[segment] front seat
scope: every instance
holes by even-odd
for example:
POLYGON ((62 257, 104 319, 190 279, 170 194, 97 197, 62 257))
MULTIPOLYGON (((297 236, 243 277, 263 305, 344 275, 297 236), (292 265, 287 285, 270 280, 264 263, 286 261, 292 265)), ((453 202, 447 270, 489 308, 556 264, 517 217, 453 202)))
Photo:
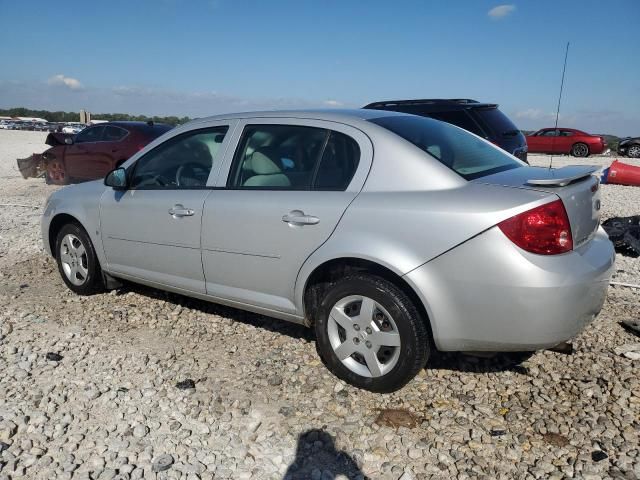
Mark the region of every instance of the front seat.
POLYGON ((254 174, 244 182, 243 186, 250 187, 287 187, 291 186, 290 180, 282 171, 278 164, 278 160, 274 154, 274 149, 268 148, 261 148, 252 153, 249 164, 254 174))

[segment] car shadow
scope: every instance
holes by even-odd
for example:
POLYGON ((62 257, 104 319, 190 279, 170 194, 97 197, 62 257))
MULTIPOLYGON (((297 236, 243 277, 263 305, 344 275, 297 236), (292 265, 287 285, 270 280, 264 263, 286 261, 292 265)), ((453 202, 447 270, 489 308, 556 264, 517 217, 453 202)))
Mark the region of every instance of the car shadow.
POLYGON ((493 373, 509 371, 522 375, 529 375, 529 370, 522 363, 535 354, 535 352, 497 353, 487 357, 481 356, 476 356, 459 352, 444 352, 432 351, 432 355, 426 367, 428 369, 448 370, 450 371, 472 373, 493 373))
MULTIPOLYGON (((115 293, 121 295, 129 292, 133 292, 151 298, 168 302, 176 306, 180 306, 197 310, 202 313, 215 315, 227 318, 235 322, 240 322, 297 339, 303 339, 308 342, 315 341, 315 335, 313 330, 302 325, 280 320, 263 315, 194 298, 175 293, 156 289, 139 284, 127 282, 115 293)), ((456 352, 440 352, 432 349, 431 357, 425 368, 473 373, 484 373, 510 371, 523 375, 528 375, 527 367, 519 364, 534 353, 499 353, 487 358, 456 352)))
POLYGON ((283 480, 305 480, 317 478, 323 480, 335 480, 340 474, 350 479, 367 479, 360 469, 356 460, 345 451, 337 450, 332 436, 324 430, 316 429, 310 429, 299 435, 296 450, 296 456, 284 475, 283 480))
POLYGON ((307 341, 313 341, 315 337, 312 330, 302 325, 277 319, 263 315, 194 298, 171 292, 164 291, 138 284, 127 282, 116 291, 116 295, 132 292, 151 298, 168 302, 175 305, 197 310, 202 313, 220 316, 230 319, 235 322, 240 322, 297 339, 303 339, 307 341))

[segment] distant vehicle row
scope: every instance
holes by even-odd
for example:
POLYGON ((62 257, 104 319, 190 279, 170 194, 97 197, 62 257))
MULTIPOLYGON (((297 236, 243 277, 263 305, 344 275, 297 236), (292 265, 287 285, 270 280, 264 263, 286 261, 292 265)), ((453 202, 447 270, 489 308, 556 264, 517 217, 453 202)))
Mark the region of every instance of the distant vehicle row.
POLYGON ((76 134, 83 130, 87 125, 79 123, 75 124, 62 123, 46 122, 22 121, 16 120, 18 121, 0 121, 0 129, 11 130, 41 131, 50 132, 62 131, 64 133, 71 133, 76 134))

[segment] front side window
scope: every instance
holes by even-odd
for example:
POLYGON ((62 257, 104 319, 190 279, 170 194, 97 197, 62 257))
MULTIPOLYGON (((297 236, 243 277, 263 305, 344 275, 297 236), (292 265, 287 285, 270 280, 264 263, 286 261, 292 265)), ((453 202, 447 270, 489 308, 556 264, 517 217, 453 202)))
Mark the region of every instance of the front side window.
POLYGON ((211 170, 220 160, 220 148, 228 128, 227 126, 193 131, 173 138, 155 148, 136 161, 131 179, 131 188, 144 189, 167 189, 198 188, 205 187, 211 170))
POLYGON ((553 130, 549 130, 543 131, 541 135, 547 137, 556 137, 558 136, 558 132, 559 131, 551 129, 553 130))
POLYGON ((511 169, 521 167, 521 163, 502 150, 497 148, 461 129, 446 123, 435 121, 428 118, 412 116, 390 116, 368 120, 394 133, 427 153, 464 178, 469 180, 511 169))
POLYGON ((75 143, 81 143, 94 142, 101 141, 104 128, 104 126, 96 126, 94 127, 90 127, 85 129, 78 134, 75 140, 75 143))

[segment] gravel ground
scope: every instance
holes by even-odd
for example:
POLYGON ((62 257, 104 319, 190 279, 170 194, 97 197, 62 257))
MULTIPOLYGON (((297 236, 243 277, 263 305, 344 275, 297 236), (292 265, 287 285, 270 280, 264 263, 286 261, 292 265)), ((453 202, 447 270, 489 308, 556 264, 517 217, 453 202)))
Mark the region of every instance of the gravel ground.
MULTIPOLYGON (((639 362, 615 353, 616 348, 640 339, 619 326, 621 319, 638 319, 638 290, 612 287, 601 316, 574 341, 574 355, 540 351, 519 367, 509 367, 504 358, 486 360, 452 354, 435 356, 427 369, 399 393, 380 395, 357 390, 333 378, 317 359, 312 335, 303 327, 138 286, 91 297, 76 297, 63 286, 53 261, 42 254, 38 232, 39 208, 52 188, 39 179, 21 180, 14 159, 43 149, 43 133, 0 131, 0 302, 0 452, 0 478, 119 479, 301 478, 326 480, 352 478, 398 479, 447 478, 640 478, 640 397, 639 362), (177 382, 192 379, 194 388, 177 389, 177 382)), ((638 214, 640 189, 604 185, 603 216, 638 214)), ((640 284, 638 260, 618 258, 618 279, 640 284)), ((589 158, 586 163, 608 164, 611 159, 589 158)), ((577 163, 575 159, 555 158, 554 164, 577 163)), ((549 157, 533 157, 531 163, 547 162, 549 157)))

